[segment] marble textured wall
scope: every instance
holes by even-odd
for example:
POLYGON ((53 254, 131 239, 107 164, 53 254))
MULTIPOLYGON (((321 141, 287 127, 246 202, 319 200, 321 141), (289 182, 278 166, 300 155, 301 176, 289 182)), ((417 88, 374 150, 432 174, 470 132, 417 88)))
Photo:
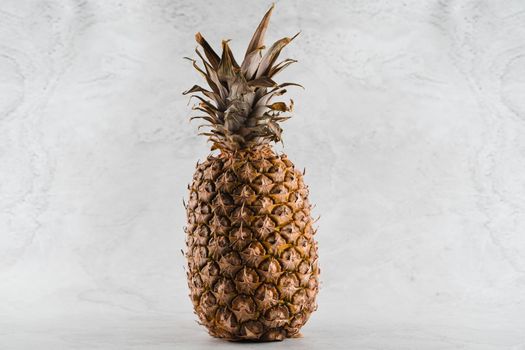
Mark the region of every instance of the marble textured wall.
MULTIPOLYGON (((439 330, 448 327, 503 331, 500 346, 525 327, 525 2, 520 0, 292 1, 279 1, 268 34, 269 40, 303 31, 283 53, 300 61, 280 77, 303 84, 307 90, 292 91, 297 115, 284 125, 284 150, 299 167, 305 167, 316 214, 321 215, 318 235, 323 279, 318 311, 308 328, 327 320, 336 325, 427 325, 439 330)), ((0 7, 0 295, 0 324, 11 325, 30 320, 103 313, 178 315, 193 326, 180 249, 184 247, 182 199, 197 160, 207 156, 209 144, 196 135, 196 124, 187 122, 191 107, 180 92, 201 80, 182 57, 194 54, 196 30, 217 46, 222 38, 231 38, 234 51, 242 54, 254 27, 270 3, 263 1, 116 1, 2 0, 0 7)))

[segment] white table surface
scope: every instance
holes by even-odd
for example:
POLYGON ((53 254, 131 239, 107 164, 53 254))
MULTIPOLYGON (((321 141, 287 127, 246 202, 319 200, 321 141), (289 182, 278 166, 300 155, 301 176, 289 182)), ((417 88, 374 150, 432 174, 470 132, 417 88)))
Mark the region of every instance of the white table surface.
POLYGON ((188 315, 131 314, 121 315, 102 313, 98 315, 82 315, 62 317, 53 319, 22 319, 2 325, 0 332, 0 347, 7 350, 46 349, 216 349, 313 349, 412 350, 426 349, 431 350, 456 349, 496 350, 504 349, 521 350, 525 349, 525 336, 521 330, 513 328, 497 328, 493 324, 481 325, 470 325, 462 327, 445 325, 399 324, 371 321, 360 324, 353 324, 340 319, 323 319, 319 317, 313 317, 310 323, 303 330, 303 337, 272 343, 235 343, 213 338, 188 315))

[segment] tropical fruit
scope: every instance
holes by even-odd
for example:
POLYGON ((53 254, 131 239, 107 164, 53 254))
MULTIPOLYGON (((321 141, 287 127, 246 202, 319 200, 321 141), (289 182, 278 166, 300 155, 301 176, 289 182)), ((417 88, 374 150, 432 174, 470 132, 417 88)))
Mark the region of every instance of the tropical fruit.
POLYGON ((187 274, 191 300, 201 324, 206 326, 212 336, 233 340, 271 341, 298 336, 300 330, 316 307, 316 296, 318 292, 318 257, 307 187, 303 181, 303 175, 284 154, 276 154, 271 144, 280 141, 282 129, 279 124, 288 118, 293 104, 274 100, 286 92, 285 87, 299 85, 292 83, 277 83, 273 80, 277 73, 296 61, 288 59, 276 63, 281 50, 296 37, 280 39, 265 51, 263 42, 273 5, 263 18, 250 42, 242 63, 237 63, 227 42, 223 40, 221 57, 216 53, 199 32, 195 37, 203 52, 195 50, 202 62, 202 68, 192 59, 193 65, 204 78, 209 87, 194 86, 184 94, 197 94, 198 104, 193 108, 204 114, 193 117, 202 119, 209 130, 202 132, 211 142, 212 152, 203 163, 198 163, 189 190, 189 199, 185 205, 187 213, 186 240, 187 274))

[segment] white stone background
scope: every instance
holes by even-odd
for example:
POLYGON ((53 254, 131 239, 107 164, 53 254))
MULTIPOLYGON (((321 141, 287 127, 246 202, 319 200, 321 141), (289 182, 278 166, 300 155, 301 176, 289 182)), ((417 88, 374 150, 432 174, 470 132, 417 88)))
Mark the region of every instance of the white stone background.
POLYGON ((298 167, 306 168, 316 215, 321 215, 318 236, 322 274, 319 309, 303 329, 304 338, 271 344, 233 344, 210 338, 192 314, 183 268, 184 214, 182 203, 197 160, 206 158, 209 147, 204 138, 196 136, 196 124, 188 122, 191 106, 181 92, 201 80, 182 56, 194 56, 194 33, 200 31, 215 45, 228 38, 239 56, 270 1, 135 1, 0 0, 0 349, 227 349, 231 348, 308 349, 525 349, 525 0, 278 1, 266 42, 301 31, 300 35, 283 53, 300 61, 281 75, 281 81, 298 81, 307 89, 294 91, 295 117, 284 125, 285 151, 298 167))

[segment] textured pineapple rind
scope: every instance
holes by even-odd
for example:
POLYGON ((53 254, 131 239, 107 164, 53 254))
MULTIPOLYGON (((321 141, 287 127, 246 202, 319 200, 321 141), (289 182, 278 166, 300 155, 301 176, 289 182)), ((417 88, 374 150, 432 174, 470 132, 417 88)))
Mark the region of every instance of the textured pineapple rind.
POLYGON ((315 301, 318 290, 317 244, 314 238, 315 231, 308 201, 308 190, 303 181, 303 175, 285 155, 278 155, 267 146, 254 152, 223 153, 217 156, 210 155, 205 162, 197 165, 190 189, 189 200, 186 206, 188 222, 186 236, 188 270, 187 274, 190 297, 201 324, 205 326, 212 336, 233 340, 248 340, 269 341, 298 336, 300 330, 317 306, 315 301))

